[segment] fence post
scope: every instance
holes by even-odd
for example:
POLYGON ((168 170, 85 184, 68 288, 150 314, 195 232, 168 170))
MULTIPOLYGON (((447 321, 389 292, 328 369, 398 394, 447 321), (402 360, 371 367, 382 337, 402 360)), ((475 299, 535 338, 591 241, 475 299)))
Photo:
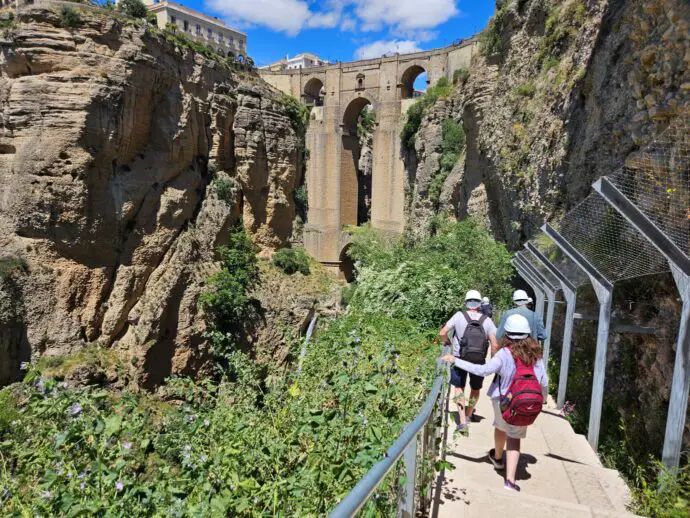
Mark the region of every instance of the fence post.
POLYGON ((564 283, 561 284, 566 302, 566 311, 562 346, 560 372, 559 379, 557 401, 557 407, 561 408, 565 405, 567 384, 569 369, 570 354, 574 322, 574 315, 576 307, 576 291, 564 283))
POLYGON ((401 514, 402 518, 414 518, 415 514, 415 490, 416 480, 417 448, 417 436, 415 436, 406 449, 404 453, 404 461, 406 474, 406 478, 401 505, 401 514))
POLYGON ((590 411, 588 433, 588 440, 592 447, 596 450, 598 445, 603 399, 607 353, 607 348, 610 322, 612 295, 612 288, 608 286, 603 285, 592 278, 592 282, 600 305, 599 320, 598 324, 593 381, 590 411))
POLYGON ((551 337, 555 310, 556 294, 554 290, 549 290, 547 294, 548 296, 548 302, 546 324, 546 337, 544 341, 543 359, 546 368, 548 369, 548 365, 550 353, 551 337))

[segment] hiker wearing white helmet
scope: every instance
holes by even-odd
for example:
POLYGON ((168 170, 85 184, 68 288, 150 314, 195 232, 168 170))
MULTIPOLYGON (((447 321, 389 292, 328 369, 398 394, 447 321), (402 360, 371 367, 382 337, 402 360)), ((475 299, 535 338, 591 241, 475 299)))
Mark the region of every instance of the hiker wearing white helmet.
MULTIPOLYGON (((476 290, 471 290, 466 293, 465 302, 466 309, 455 313, 440 331, 440 335, 444 343, 451 343, 454 356, 474 363, 483 364, 486 360, 489 344, 495 352, 498 348, 498 343, 496 339, 496 327, 491 318, 481 312, 480 307, 482 299, 481 294, 476 290), (452 339, 448 338, 452 331, 452 339)), ((467 371, 453 366, 451 370, 451 384, 454 388, 454 400, 458 408, 459 422, 454 432, 467 436, 469 432, 467 420, 475 421, 479 418, 474 415, 474 408, 478 400, 483 382, 483 377, 470 374, 470 398, 466 405, 464 393, 468 375, 467 371)))
POLYGON ((488 297, 483 297, 480 307, 480 312, 486 315, 490 318, 493 318, 493 307, 488 297))
POLYGON ((505 334, 504 346, 486 365, 478 365, 457 358, 450 354, 443 357, 444 361, 451 362, 457 367, 468 371, 470 375, 485 376, 497 374, 488 391, 494 410, 494 447, 487 453, 496 470, 506 470, 504 488, 513 491, 521 491, 515 480, 520 453, 520 440, 526 437, 527 427, 538 417, 546 397, 548 386, 548 380, 542 356, 541 345, 531 337, 531 329, 529 323, 524 316, 517 314, 507 317, 504 328, 505 334))
POLYGON ((518 314, 526 318, 529 323, 531 336, 541 342, 545 340, 547 335, 544 327, 542 318, 533 311, 528 308, 528 304, 531 299, 524 290, 518 289, 513 294, 513 300, 515 307, 507 311, 503 314, 498 327, 496 336, 500 340, 504 335, 504 329, 506 320, 512 315, 518 314))

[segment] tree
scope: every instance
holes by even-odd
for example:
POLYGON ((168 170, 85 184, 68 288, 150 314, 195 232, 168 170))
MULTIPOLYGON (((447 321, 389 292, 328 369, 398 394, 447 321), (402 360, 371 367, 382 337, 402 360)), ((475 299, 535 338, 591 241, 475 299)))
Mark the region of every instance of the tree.
POLYGON ((119 7, 121 11, 130 16, 134 18, 146 18, 148 12, 145 4, 140 0, 121 0, 119 3, 119 7))

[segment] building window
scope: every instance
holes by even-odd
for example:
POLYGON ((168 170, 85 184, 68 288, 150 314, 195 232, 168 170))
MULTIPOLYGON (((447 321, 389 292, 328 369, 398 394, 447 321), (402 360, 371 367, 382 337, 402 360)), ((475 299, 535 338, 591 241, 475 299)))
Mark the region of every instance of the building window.
POLYGON ((184 31, 188 31, 189 29, 189 24, 187 20, 184 20, 183 23, 183 29, 184 31))
POLYGON ((207 31, 207 37, 210 39, 212 39, 213 32, 211 28, 208 28, 207 31))
POLYGON ((175 16, 171 16, 171 18, 170 19, 172 24, 176 24, 176 18, 175 16))
POLYGON ((218 38, 219 42, 224 43, 224 36, 223 34, 219 34, 218 38))
POLYGON ((196 34, 200 36, 201 36, 202 32, 201 26, 198 23, 196 26, 196 34))

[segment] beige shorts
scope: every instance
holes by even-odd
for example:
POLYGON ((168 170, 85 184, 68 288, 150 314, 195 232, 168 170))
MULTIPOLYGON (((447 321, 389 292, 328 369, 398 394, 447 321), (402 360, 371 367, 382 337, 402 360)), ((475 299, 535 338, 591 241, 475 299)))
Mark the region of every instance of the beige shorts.
POLYGON ((514 439, 524 439, 526 436, 527 426, 516 426, 508 424, 503 418, 500 408, 500 404, 498 399, 492 399, 492 401, 494 412, 494 419, 493 426, 499 430, 505 432, 508 437, 514 439))

